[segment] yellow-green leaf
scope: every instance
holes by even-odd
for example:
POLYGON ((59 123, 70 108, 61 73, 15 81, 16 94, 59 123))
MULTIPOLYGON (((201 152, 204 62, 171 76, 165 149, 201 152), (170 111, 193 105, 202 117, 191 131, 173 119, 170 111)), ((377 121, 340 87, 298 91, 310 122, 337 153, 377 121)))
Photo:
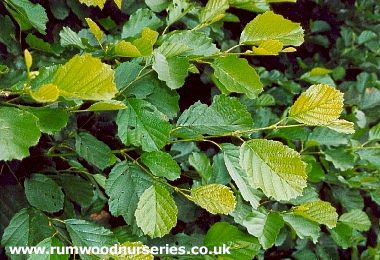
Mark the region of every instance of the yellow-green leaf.
POLYGON ((79 0, 79 2, 88 6, 97 6, 101 9, 103 9, 104 6, 107 0, 79 0))
POLYGON ((209 0, 206 5, 201 11, 199 17, 200 23, 203 24, 210 24, 215 22, 223 18, 225 14, 225 12, 229 7, 228 0, 209 0))
POLYGON ((240 44, 245 45, 253 45, 257 46, 266 41, 271 40, 277 40, 281 42, 284 46, 292 45, 293 46, 299 46, 303 43, 304 39, 304 31, 299 23, 295 23, 287 19, 280 15, 276 14, 271 11, 268 11, 255 17, 252 21, 247 24, 242 33, 240 39, 240 44))
POLYGON ((281 52, 283 48, 283 44, 281 41, 277 40, 269 40, 263 42, 257 47, 253 47, 253 54, 258 55, 278 55, 280 51, 281 52))
POLYGON ((299 153, 280 142, 276 141, 261 139, 254 139, 244 143, 241 147, 240 152, 240 164, 247 174, 248 180, 252 187, 261 189, 267 197, 272 197, 277 200, 289 200, 298 196, 301 195, 303 190, 307 186, 306 180, 307 176, 305 170, 305 165, 302 160, 299 153))
POLYGON ((53 84, 49 83, 50 84, 45 84, 39 87, 38 90, 34 91, 30 91, 30 94, 32 98, 38 102, 44 103, 47 102, 53 102, 57 100, 59 96, 59 91, 57 86, 53 84))
POLYGON ((307 91, 302 93, 298 98, 293 105, 290 110, 289 115, 297 121, 309 125, 329 125, 336 121, 339 117, 343 109, 343 93, 336 89, 328 85, 324 84, 317 85, 312 85, 307 91))
POLYGON ((119 110, 126 109, 127 107, 123 102, 115 100, 111 100, 107 101, 100 101, 91 105, 90 107, 85 110, 87 111, 106 111, 119 110))
POLYGON ((33 62, 32 57, 30 53, 26 48, 24 51, 25 66, 26 64, 27 71, 29 71, 31 67, 33 62))
POLYGON ((348 134, 352 134, 355 133, 354 124, 354 123, 342 119, 338 119, 328 124, 327 127, 337 132, 348 134))
POLYGON ((234 195, 230 188, 226 186, 219 184, 210 184, 208 185, 202 186, 195 188, 191 190, 191 195, 194 202, 211 213, 214 214, 228 214, 232 212, 235 208, 236 204, 236 200, 234 195))
POLYGON ((337 223, 338 215, 335 208, 328 202, 320 200, 316 200, 318 201, 307 202, 297 206, 293 207, 292 210, 294 214, 299 215, 307 219, 317 222, 317 223, 326 225, 327 227, 331 229, 335 227, 337 223))
POLYGON ((104 33, 96 23, 90 18, 85 18, 86 21, 90 29, 91 33, 95 36, 96 40, 100 43, 104 35, 104 33))
POLYGON ((93 57, 89 54, 86 54, 81 56, 76 55, 65 64, 58 69, 51 83, 57 86, 61 96, 86 100, 109 100, 113 98, 118 91, 114 82, 114 72, 110 65, 102 63, 100 59, 93 57))
POLYGON ((128 57, 136 57, 147 56, 151 55, 153 51, 153 47, 156 41, 159 33, 147 27, 145 27, 142 32, 142 33, 141 37, 137 39, 132 42, 130 42, 123 40, 116 44, 115 47, 115 54, 119 56, 128 57))

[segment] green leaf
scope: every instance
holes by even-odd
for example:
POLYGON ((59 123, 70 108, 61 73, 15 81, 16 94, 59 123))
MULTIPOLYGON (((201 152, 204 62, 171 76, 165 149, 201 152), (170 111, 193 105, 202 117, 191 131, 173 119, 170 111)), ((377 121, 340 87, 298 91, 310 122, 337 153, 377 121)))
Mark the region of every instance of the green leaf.
POLYGON ((163 24, 160 18, 157 17, 151 10, 147 9, 140 9, 135 12, 135 13, 131 15, 129 19, 124 25, 122 29, 122 31, 121 38, 125 39, 126 38, 135 37, 139 34, 140 34, 144 27, 147 27, 153 30, 156 30, 163 24))
POLYGON ((379 159, 380 153, 380 149, 364 149, 356 152, 359 156, 361 160, 365 160, 366 161, 371 165, 379 169, 380 169, 380 163, 379 159))
POLYGON ((66 126, 68 122, 69 117, 67 112, 65 109, 61 108, 39 107, 24 107, 24 110, 31 112, 34 116, 38 118, 38 120, 37 124, 41 132, 49 134, 53 134, 58 132, 66 126))
POLYGON ((88 162, 102 170, 114 164, 116 160, 116 158, 109 147, 104 143, 96 138, 92 135, 86 132, 81 132, 76 136, 75 143, 75 149, 79 156, 80 156, 88 162))
POLYGON ((250 184, 256 188, 261 188, 266 196, 271 197, 277 200, 288 200, 296 197, 302 194, 302 190, 306 187, 306 180, 307 176, 305 170, 305 165, 302 161, 300 156, 297 152, 277 141, 274 141, 262 139, 256 139, 245 142, 241 147, 240 152, 240 164, 247 173, 250 184))
POLYGON ((87 100, 109 100, 113 98, 117 92, 117 90, 114 81, 114 72, 110 65, 102 63, 100 59, 92 57, 90 54, 86 54, 82 56, 76 55, 65 64, 57 70, 52 83, 58 87, 61 96, 71 98, 75 98, 87 100))
POLYGON ((38 50, 50 53, 54 53, 54 51, 49 43, 38 37, 33 34, 29 33, 25 39, 26 43, 32 48, 38 50))
POLYGON ((304 39, 304 32, 302 28, 299 23, 295 23, 287 19, 280 15, 276 14, 271 11, 268 11, 263 14, 258 15, 252 21, 247 24, 242 33, 240 39, 240 44, 247 45, 260 45, 262 42, 270 40, 279 40, 285 46, 291 45, 294 46, 299 46, 303 43, 304 39))
MULTIPOLYGON (((66 255, 60 254, 55 253, 53 254, 31 254, 28 258, 28 260, 65 260, 69 259, 69 254, 64 254, 66 255)), ((60 248, 64 246, 62 242, 56 238, 54 237, 50 237, 43 240, 36 245, 36 247, 39 247, 44 248, 49 251, 54 247, 55 248, 60 248)))
POLYGON ((328 149, 324 151, 326 160, 332 162, 335 168, 339 169, 343 171, 348 170, 353 168, 355 164, 355 157, 353 153, 344 149, 345 148, 337 148, 335 149, 328 149))
POLYGON ((171 229, 175 226, 177 222, 177 218, 178 210, 176 205, 172 196, 167 189, 160 185, 153 185, 147 189, 146 189, 139 199, 138 206, 135 213, 136 220, 137 224, 143 231, 143 232, 151 237, 161 237, 169 233, 171 229))
POLYGON ((199 20, 201 24, 211 24, 218 21, 224 17, 225 13, 225 12, 229 7, 228 0, 208 0, 207 4, 206 5, 201 11, 199 15, 199 20))
POLYGON ((353 240, 352 233, 352 228, 342 223, 338 223, 336 227, 330 230, 329 231, 333 239, 337 244, 338 245, 344 249, 345 249, 349 248, 352 244, 353 240))
POLYGON ((21 30, 24 31, 29 29, 33 27, 43 34, 46 34, 45 29, 46 31, 46 23, 48 22, 48 18, 45 9, 39 4, 34 4, 27 0, 5 0, 5 5, 7 9, 11 14, 20 26, 21 30))
POLYGON ((121 110, 126 109, 127 106, 122 102, 120 101, 114 100, 110 100, 108 101, 100 101, 93 104, 88 108, 87 107, 86 111, 106 111, 121 110))
POLYGON ((367 231, 371 228, 371 223, 366 213, 362 211, 359 209, 354 209, 349 212, 343 214, 339 217, 339 221, 354 229, 361 231, 367 231))
POLYGON ((335 227, 337 223, 338 215, 335 208, 328 202, 319 200, 315 201, 307 202, 300 205, 292 208, 294 214, 299 215, 307 219, 317 222, 317 223, 326 225, 327 227, 331 229, 335 227))
POLYGON ((79 0, 79 2, 88 6, 93 6, 97 7, 96 6, 100 8, 100 9, 104 9, 103 8, 106 2, 106 0, 79 0))
POLYGON ((243 222, 244 225, 247 229, 249 233, 258 238, 259 241, 263 248, 266 249, 271 248, 274 244, 279 233, 284 223, 280 215, 275 212, 265 213, 257 211, 252 211, 246 218, 243 222))
POLYGON ((375 33, 375 32, 367 30, 363 31, 362 31, 357 39, 358 43, 358 44, 362 44, 370 41, 377 38, 378 36, 379 35, 375 33))
POLYGON ((179 111, 179 97, 178 93, 174 90, 168 89, 165 83, 157 79, 156 75, 150 74, 135 82, 126 89, 125 94, 128 95, 132 95, 140 99, 144 99, 150 103, 154 106, 161 112, 165 114, 170 120, 177 116, 177 114, 179 111))
POLYGON ((218 184, 211 184, 203 186, 191 189, 191 196, 193 201, 200 206, 208 211, 213 214, 228 214, 232 212, 235 208, 236 204, 236 200, 234 195, 230 188, 226 186, 218 184))
POLYGON ((33 246, 35 245, 44 239, 50 237, 54 234, 54 229, 49 225, 49 221, 47 217, 41 212, 37 210, 32 208, 20 210, 11 220, 8 226, 5 230, 1 241, 1 245, 5 247, 8 255, 13 259, 26 259, 21 255, 14 255, 11 257, 9 250, 9 246, 33 246))
MULTIPOLYGON (((74 245, 84 247, 98 247, 100 248, 104 246, 109 247, 113 246, 118 243, 116 239, 111 231, 95 224, 84 220, 74 219, 66 219, 65 222, 66 228, 74 245)), ((96 258, 94 255, 87 255, 81 254, 81 259, 85 260, 90 259, 99 259, 97 258, 103 256, 98 254, 96 258)))
MULTIPOLYGON (((225 245, 230 247, 230 254, 226 255, 227 259, 242 260, 251 260, 259 253, 260 247, 258 240, 254 237, 243 232, 236 227, 226 222, 218 222, 212 226, 208 231, 204 239, 204 244, 211 249, 216 247, 225 245)), ((223 257, 224 255, 218 256, 223 257)))
POLYGON ((174 131, 174 135, 178 132, 179 135, 183 131, 197 135, 198 134, 221 135, 236 131, 242 131, 250 129, 253 125, 253 121, 250 113, 248 112, 246 107, 240 103, 238 99, 234 97, 228 97, 224 95, 219 95, 214 97, 212 105, 208 107, 208 106, 199 102, 194 104, 182 113, 182 115, 178 118, 176 131, 174 131))
POLYGON ((259 205, 259 198, 256 194, 255 188, 251 186, 248 180, 248 177, 245 171, 244 172, 239 163, 239 147, 226 143, 228 144, 222 144, 222 149, 224 156, 224 161, 228 171, 231 177, 234 181, 244 200, 248 201, 255 210, 259 205))
POLYGON ((154 175, 160 177, 164 177, 172 181, 177 179, 180 177, 181 171, 180 167, 178 165, 171 155, 165 152, 159 151, 155 151, 151 152, 146 152, 142 154, 141 159, 143 163, 147 166, 154 175))
POLYGON ((215 44, 212 43, 212 39, 206 36, 204 33, 191 31, 181 31, 170 35, 157 50, 166 57, 181 56, 209 56, 218 52, 219 51, 215 44))
POLYGON ((16 29, 10 17, 6 15, 4 16, 0 15, 0 24, 2 24, 2 29, 0 32, 0 42, 4 44, 9 52, 13 54, 16 54, 20 53, 20 47, 18 42, 16 39, 15 31, 16 29))
POLYGON ((63 27, 59 34, 60 38, 60 42, 61 46, 65 47, 68 46, 74 46, 80 49, 85 49, 85 47, 83 44, 81 39, 77 33, 72 30, 68 27, 63 27))
POLYGON ((348 136, 345 134, 334 131, 327 128, 321 127, 316 127, 311 134, 309 134, 307 146, 318 145, 336 146, 348 144, 349 140, 348 136))
POLYGON ((119 111, 116 121, 118 128, 118 135, 124 144, 127 145, 141 146, 144 151, 151 151, 160 150, 167 142, 171 127, 166 116, 157 110, 153 105, 146 101, 138 99, 128 99, 127 109, 119 111))
POLYGON ((94 189, 90 182, 76 175, 68 174, 60 174, 59 179, 66 195, 73 201, 77 203, 83 208, 90 206, 94 196, 94 189))
POLYGON ((289 115, 297 121, 309 125, 328 125, 338 119, 340 115, 343 110, 343 93, 336 89, 328 85, 322 84, 317 85, 313 85, 300 95, 291 108, 290 107, 289 115))
POLYGON ((28 202, 34 207, 41 210, 49 213, 53 213, 62 210, 64 201, 64 195, 60 187, 50 178, 44 175, 40 174, 33 174, 30 179, 26 179, 24 184, 25 188, 25 192, 28 202))
POLYGON ((184 16, 191 10, 192 6, 193 5, 186 0, 173 0, 173 2, 169 4, 167 11, 168 14, 167 19, 167 26, 169 26, 179 20, 184 16))
POLYGON ((27 207, 28 203, 26 199, 24 190, 21 185, 3 185, 1 189, 0 198, 0 238, 3 234, 4 230, 8 225, 12 217, 19 211, 23 208, 27 207))
POLYGON ((303 239, 307 238, 311 238, 313 242, 313 243, 317 243, 320 231, 319 225, 316 223, 300 216, 296 215, 292 213, 284 213, 286 214, 282 214, 282 217, 285 222, 294 230, 299 238, 303 239))
POLYGON ((209 160, 206 154, 197 152, 193 152, 189 157, 189 163, 199 174, 205 181, 207 183, 211 176, 213 172, 213 170, 209 160))
POLYGON ((251 67, 246 59, 240 58, 233 56, 224 57, 216 58, 212 65, 213 70, 214 68, 214 74, 219 81, 229 92, 240 93, 244 93, 248 97, 252 99, 257 97, 257 95, 263 91, 263 85, 260 81, 260 79, 254 68, 251 67))
POLYGON ((212 159, 212 174, 209 180, 208 179, 208 183, 215 183, 225 185, 229 184, 231 182, 231 178, 225 164, 224 157, 223 153, 219 153, 215 155, 214 155, 212 159))
POLYGON ((0 160, 4 160, 6 161, 16 159, 20 160, 28 156, 29 156, 29 147, 37 144, 41 135, 40 131, 37 125, 38 121, 37 117, 30 113, 19 109, 8 107, 2 107, 0 110, 0 160))
POLYGON ((139 168, 125 161, 114 166, 106 181, 105 190, 109 197, 109 210, 113 216, 123 216, 124 220, 130 225, 134 224, 135 222, 134 214, 140 197, 146 189, 150 187, 153 181, 151 177, 149 176, 139 168))
POLYGON ((183 86, 186 78, 188 74, 189 62, 187 58, 183 57, 170 57, 168 58, 159 52, 157 50, 154 54, 154 59, 152 67, 157 73, 159 79, 166 82, 167 86, 171 89, 177 89, 183 86))
POLYGON ((380 138, 380 123, 378 123, 378 124, 372 127, 369 131, 369 140, 379 140, 380 138))

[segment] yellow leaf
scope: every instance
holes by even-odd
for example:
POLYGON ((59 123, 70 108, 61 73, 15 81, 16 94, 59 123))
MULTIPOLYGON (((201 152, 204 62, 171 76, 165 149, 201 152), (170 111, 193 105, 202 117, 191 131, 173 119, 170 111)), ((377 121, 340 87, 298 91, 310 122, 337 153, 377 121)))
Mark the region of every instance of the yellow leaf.
POLYGON ((326 126, 332 123, 338 119, 343 109, 343 93, 336 89, 328 85, 324 84, 317 85, 312 85, 307 91, 302 93, 298 98, 290 109, 289 114, 292 118, 301 123, 309 125, 326 126))
POLYGON ((85 18, 86 21, 89 27, 91 32, 95 37, 99 43, 100 43, 102 39, 104 34, 103 32, 97 24, 90 18, 85 18))
POLYGON ((226 186, 219 184, 208 184, 210 185, 201 186, 191 190, 191 195, 194 202, 211 213, 214 214, 228 214, 232 212, 235 208, 236 204, 236 200, 234 195, 230 188, 226 186))
POLYGON ((121 10, 122 6, 122 0, 114 0, 115 3, 120 10, 121 10))
POLYGON ((79 0, 79 2, 88 6, 97 6, 101 9, 103 9, 104 5, 107 0, 79 0))
POLYGON ((30 53, 26 48, 24 51, 24 55, 25 63, 28 73, 31 67, 33 62, 32 57, 30 53))
POLYGON ((257 47, 253 47, 253 53, 256 55, 278 55, 280 51, 281 51, 283 47, 283 43, 281 41, 277 40, 268 40, 263 42, 257 47))
POLYGON ((281 52, 286 53, 294 52, 298 50, 297 49, 293 47, 288 47, 284 48, 281 52))
POLYGON ((127 107, 123 102, 115 100, 111 100, 107 101, 100 101, 91 105, 90 107, 85 110, 87 111, 106 111, 119 110, 126 109, 127 107))
POLYGON ((30 94, 32 98, 38 102, 44 103, 47 102, 53 102, 57 100, 59 96, 59 91, 57 86, 53 84, 44 84, 46 85, 42 85, 37 91, 30 91, 30 94))

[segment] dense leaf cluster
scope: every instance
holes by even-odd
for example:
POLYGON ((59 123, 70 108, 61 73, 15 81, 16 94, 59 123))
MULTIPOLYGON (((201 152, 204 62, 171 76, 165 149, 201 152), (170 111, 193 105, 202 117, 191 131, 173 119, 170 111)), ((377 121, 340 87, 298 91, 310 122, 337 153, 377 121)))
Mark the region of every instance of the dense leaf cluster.
MULTIPOLYGON (((27 0, 5 0, 0 5, 0 183, 0 231, 3 254, 12 259, 42 259, 37 255, 23 256, 10 254, 9 246, 42 246, 73 245, 77 246, 148 245, 218 246, 224 244, 231 246, 231 256, 189 256, 193 259, 248 259, 258 258, 329 259, 348 258, 375 259, 380 257, 379 219, 380 215, 380 125, 379 121, 380 85, 378 74, 380 67, 380 8, 374 1, 359 0, 353 5, 344 1, 228 0, 190 1, 52 0, 43 2, 27 0)), ((120 256, 80 255, 81 259, 125 259, 120 256)), ((55 255, 46 259, 69 259, 66 255, 55 255)), ((161 259, 172 259, 174 256, 156 255, 161 259)))

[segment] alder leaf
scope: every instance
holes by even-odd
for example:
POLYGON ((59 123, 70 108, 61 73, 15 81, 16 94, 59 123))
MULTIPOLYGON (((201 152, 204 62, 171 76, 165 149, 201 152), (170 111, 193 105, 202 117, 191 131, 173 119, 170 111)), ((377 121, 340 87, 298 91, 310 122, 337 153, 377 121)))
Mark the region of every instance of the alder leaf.
POLYGON ((58 69, 53 79, 52 83, 58 87, 61 96, 71 98, 75 98, 87 100, 109 100, 113 98, 117 92, 116 86, 114 80, 114 72, 110 65, 102 63, 100 59, 93 57, 89 54, 86 54, 81 56, 76 55, 65 64, 58 69))
POLYGON ((101 43, 102 39, 104 35, 104 33, 96 23, 90 18, 85 18, 86 21, 92 34, 93 34, 98 42, 101 43))
POLYGON ((26 197, 29 203, 34 207, 41 210, 49 213, 53 213, 62 210, 64 201, 64 195, 60 187, 50 178, 42 174, 35 174, 30 178, 26 179, 24 184, 26 197))
POLYGON ((228 92, 241 93, 252 99, 257 97, 257 95, 263 91, 263 86, 257 73, 254 68, 250 66, 247 60, 242 58, 238 58, 234 56, 224 57, 216 58, 212 65, 211 65, 214 70, 214 74, 215 76, 225 88, 228 92))
POLYGON ((141 159, 144 164, 147 165, 151 172, 155 175, 160 177, 164 177, 170 180, 175 180, 179 178, 181 173, 181 170, 177 163, 172 157, 169 153, 167 153, 160 151, 155 151, 151 152, 146 152, 142 154, 141 159))
POLYGON ((11 107, 0 107, 0 161, 3 160, 7 161, 15 159, 20 160, 28 156, 29 156, 29 148, 32 146, 37 144, 40 138, 41 134, 38 125, 38 118, 33 115, 32 113, 15 108, 11 107))
POLYGON ((153 105, 146 101, 139 99, 128 99, 126 109, 119 111, 116 121, 118 128, 118 135, 124 144, 127 145, 141 146, 144 151, 151 151, 160 150, 166 144, 169 137, 171 126, 166 116, 159 111, 153 105))
POLYGON ((369 230, 371 226, 371 222, 367 214, 361 210, 359 209, 354 209, 349 212, 342 214, 339 218, 339 222, 341 222, 353 228, 354 229, 361 231, 367 231, 369 230))
POLYGON ((182 57, 170 57, 168 58, 159 52, 157 50, 154 54, 154 59, 152 67, 157 73, 159 79, 166 82, 167 86, 171 89, 177 89, 183 86, 186 78, 188 74, 189 62, 188 58, 182 57))
POLYGON ((212 104, 208 108, 208 106, 199 102, 195 103, 182 113, 177 122, 177 127, 173 133, 174 135, 184 133, 195 135, 199 134, 220 135, 236 131, 243 131, 252 128, 253 122, 251 115, 247 110, 246 106, 240 103, 236 97, 228 97, 224 95, 219 95, 214 97, 212 104))
POLYGON ((79 2, 88 6, 93 6, 97 7, 96 6, 100 8, 101 9, 103 9, 105 4, 107 0, 79 0, 79 2))
POLYGON ((225 12, 229 7, 228 0, 208 0, 207 4, 206 5, 201 11, 199 15, 199 19, 201 24, 210 24, 218 21, 224 17, 225 13, 225 12))
POLYGON ((259 241, 263 248, 267 249, 273 246, 280 231, 284 224, 284 222, 281 217, 277 212, 268 212, 253 211, 243 220, 243 224, 247 229, 249 233, 258 238, 259 241))
POLYGON ((235 208, 236 204, 236 200, 234 195, 230 188, 226 186, 219 184, 210 184, 208 185, 202 186, 195 188, 191 190, 191 196, 194 202, 211 213, 214 214, 228 214, 232 212, 235 208))
POLYGON ((317 223, 326 225, 327 227, 331 229, 335 227, 337 223, 338 215, 335 208, 328 202, 320 200, 316 200, 318 201, 307 202, 299 205, 292 208, 293 214, 299 215, 307 219, 317 222, 317 223))
POLYGON ((240 149, 240 164, 246 172, 248 176, 248 180, 253 187, 262 189, 265 195, 269 197, 272 197, 277 200, 289 200, 302 194, 303 189, 306 187, 306 178, 305 163, 302 162, 300 154, 288 147, 277 141, 261 139, 254 139, 243 143, 240 149))
POLYGON ((44 8, 39 4, 35 4, 28 0, 5 0, 5 6, 10 13, 14 18, 20 26, 21 30, 24 31, 33 28, 37 29, 40 33, 45 35, 46 25, 48 21, 48 17, 44 8))
POLYGON ((271 11, 268 11, 264 13, 257 15, 252 21, 247 24, 242 33, 240 39, 240 44, 245 45, 255 45, 257 46, 266 41, 271 40, 277 40, 281 42, 284 46, 292 45, 293 46, 299 46, 303 43, 304 39, 304 31, 299 23, 295 23, 271 11))
POLYGON ((289 114, 292 118, 301 123, 309 125, 314 125, 319 126, 323 125, 326 126, 332 123, 333 126, 342 121, 337 121, 339 117, 343 110, 343 93, 336 89, 328 85, 324 84, 320 84, 318 85, 312 85, 304 92, 299 96, 290 109, 289 114))
POLYGON ((137 224, 143 231, 143 232, 151 237, 161 237, 169 233, 171 229, 175 226, 177 222, 177 218, 178 210, 176 205, 172 196, 167 189, 160 185, 153 185, 145 190, 141 196, 139 200, 137 208, 135 214, 137 224))

